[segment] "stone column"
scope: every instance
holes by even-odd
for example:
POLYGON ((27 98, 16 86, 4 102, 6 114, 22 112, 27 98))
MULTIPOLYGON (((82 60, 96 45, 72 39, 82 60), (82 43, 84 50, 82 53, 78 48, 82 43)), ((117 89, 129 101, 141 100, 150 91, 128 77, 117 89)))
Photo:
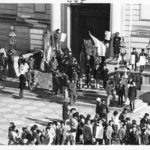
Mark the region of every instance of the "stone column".
POLYGON ((60 29, 61 32, 61 4, 59 3, 54 3, 52 4, 51 5, 51 31, 53 31, 57 29, 60 29))
POLYGON ((67 7, 67 46, 69 49, 70 51, 71 49, 71 7, 69 4, 67 7))
POLYGON ((110 21, 111 33, 113 34, 117 32, 119 32, 120 34, 121 30, 120 32, 121 28, 121 4, 119 2, 115 2, 111 4, 110 13, 110 21))
POLYGON ((112 34, 112 38, 110 46, 110 56, 114 57, 112 56, 114 56, 113 43, 113 38, 115 33, 117 32, 121 33, 121 4, 120 2, 116 0, 114 3, 111 3, 110 12, 110 30, 112 34))

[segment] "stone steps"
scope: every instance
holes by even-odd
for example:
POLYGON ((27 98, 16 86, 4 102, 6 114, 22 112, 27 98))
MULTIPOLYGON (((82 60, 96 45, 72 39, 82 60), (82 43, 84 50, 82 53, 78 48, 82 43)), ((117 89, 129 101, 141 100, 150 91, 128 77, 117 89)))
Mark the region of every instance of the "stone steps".
MULTIPOLYGON (((89 91, 85 89, 82 89, 82 92, 86 94, 80 95, 79 93, 79 96, 78 96, 81 102, 82 99, 86 99, 87 101, 90 100, 90 102, 96 105, 96 99, 97 97, 101 97, 101 99, 106 100, 106 98, 107 96, 105 91, 102 91, 102 94, 101 91, 97 91, 96 93, 96 90, 93 90, 89 91)), ((135 110, 134 112, 140 111, 139 110, 144 108, 148 106, 148 103, 143 102, 143 100, 139 99, 138 98, 135 102, 135 110)), ((122 111, 124 107, 129 107, 129 105, 127 106, 128 105, 124 105, 124 106, 120 108, 120 107, 115 106, 111 106, 111 111, 116 111, 114 110, 121 111, 122 111)), ((117 102, 118 98, 116 95, 116 100, 117 102)))
MULTIPOLYGON (((49 93, 51 92, 45 94, 45 92, 42 96, 42 93, 37 93, 39 94, 33 93, 34 92, 28 90, 24 90, 24 95, 23 99, 31 100, 35 100, 39 101, 40 100, 52 102, 56 102, 63 103, 63 97, 62 95, 58 96, 56 96, 52 93, 49 93)), ((0 88, 0 93, 2 93, 12 95, 12 97, 17 98, 18 100, 19 96, 19 89, 17 88, 4 87, 4 89, 1 85, 0 88)), ((90 103, 92 102, 87 101, 84 99, 78 99, 75 105, 81 106, 82 105, 90 107, 95 107, 96 102, 95 104, 95 100, 96 101, 94 98, 94 102, 90 103)))
MULTIPOLYGON (((90 107, 95 107, 96 103, 96 98, 99 97, 104 100, 106 99, 107 95, 105 90, 97 89, 89 89, 83 88, 79 90, 77 90, 78 99, 76 103, 76 105, 82 105, 90 107)), ((28 90, 24 90, 24 97, 25 99, 44 100, 44 99, 50 101, 59 101, 63 102, 63 98, 62 95, 58 96, 55 96, 52 92, 51 94, 48 90, 44 90, 44 93, 42 92, 43 90, 40 91, 40 89, 36 89, 36 90, 32 92, 33 91, 28 90), (54 98, 55 100, 52 99, 54 98)), ((6 87, 0 86, 0 90, 1 89, 5 92, 11 93, 15 96, 18 96, 19 92, 19 88, 7 87, 7 84, 6 87)), ((145 103, 141 100, 138 100, 136 103, 136 110, 134 111, 137 111, 147 106, 147 103, 145 103)), ((111 107, 111 110, 116 110, 120 111, 124 108, 115 107, 111 107)), ((12 80, 15 82, 16 82, 19 80, 17 79, 12 80)), ((11 81, 11 78, 7 80, 11 81)), ((116 102, 117 100, 117 95, 116 97, 116 102)), ((93 79, 92 81, 94 82, 93 79)))

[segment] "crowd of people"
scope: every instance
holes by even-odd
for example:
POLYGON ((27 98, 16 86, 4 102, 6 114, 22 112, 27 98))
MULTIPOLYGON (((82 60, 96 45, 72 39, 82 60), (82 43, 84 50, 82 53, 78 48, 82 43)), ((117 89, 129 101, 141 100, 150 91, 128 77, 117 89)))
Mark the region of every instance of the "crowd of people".
POLYGON ((37 124, 30 127, 26 126, 22 127, 22 131, 18 130, 14 122, 11 122, 8 131, 8 139, 9 137, 8 145, 109 145, 113 144, 128 145, 150 145, 150 121, 149 114, 145 112, 144 118, 143 116, 138 124, 138 120, 131 120, 129 116, 128 111, 126 108, 120 114, 115 110, 108 120, 107 117, 107 110, 103 102, 100 98, 97 98, 97 104, 95 112, 95 116, 93 119, 89 113, 86 117, 85 115, 79 113, 75 108, 68 109, 68 101, 62 106, 66 108, 66 112, 63 111, 62 120, 58 121, 48 122, 44 129, 39 128, 37 124))
MULTIPOLYGON (((105 62, 105 57, 96 57, 92 51, 90 55, 86 55, 85 48, 83 44, 81 54, 82 60, 84 56, 84 62, 81 61, 79 64, 76 58, 72 56, 72 54, 70 51, 64 52, 61 50, 55 51, 55 52, 49 64, 45 63, 45 67, 44 71, 52 73, 53 90, 56 95, 61 94, 63 95, 64 99, 70 98, 70 104, 73 105, 77 100, 77 89, 83 88, 83 81, 87 88, 91 88, 102 89, 106 90, 107 94, 107 98, 106 103, 107 107, 109 107, 110 103, 116 103, 116 94, 118 98, 117 102, 119 106, 121 106, 128 101, 128 97, 132 105, 131 110, 134 110, 134 102, 136 98, 136 89, 141 90, 142 79, 141 72, 137 73, 131 73, 132 69, 137 69, 138 57, 141 62, 141 58, 146 55, 143 50, 139 57, 138 56, 135 47, 131 53, 132 57, 132 66, 125 61, 124 64, 124 70, 120 72, 119 68, 115 67, 113 78, 109 75, 109 71, 105 62), (94 78, 95 81, 94 88, 91 82, 94 78), (134 59, 134 64, 133 62, 134 59)), ((20 55, 18 61, 19 78, 20 82, 19 85, 20 91, 19 95, 21 99, 23 96, 23 91, 27 85, 31 90, 35 90, 35 85, 34 70, 38 69, 41 70, 42 54, 40 59, 36 60, 37 59, 30 55, 29 59, 25 59, 22 55, 20 55)), ((6 72, 8 62, 7 64, 4 54, 5 53, 1 53, 0 65, 1 67, 1 72, 6 72)), ((15 70, 9 67, 13 67, 11 62, 8 68, 12 74, 11 70, 15 70)), ((140 66, 142 71, 143 67, 144 69, 144 64, 140 66)))
MULTIPOLYGON (((131 121, 129 117, 127 117, 127 109, 120 116, 116 110, 110 120, 108 119, 109 109, 110 105, 116 103, 121 107, 129 101, 130 105, 130 111, 134 112, 135 106, 135 101, 137 97, 137 90, 141 88, 142 81, 141 73, 144 69, 146 62, 146 55, 143 49, 139 56, 134 47, 131 57, 131 62, 128 64, 123 58, 123 71, 118 70, 121 69, 116 67, 115 68, 113 77, 110 76, 105 60, 105 56, 97 56, 92 50, 90 54, 86 54, 85 46, 83 43, 80 58, 80 64, 74 56, 73 58, 71 51, 63 51, 60 49, 54 50, 50 63, 42 62, 42 55, 36 60, 32 55, 27 60, 21 55, 19 55, 18 63, 20 98, 22 98, 24 89, 29 86, 30 90, 35 90, 35 70, 38 69, 45 72, 49 72, 52 74, 53 92, 57 95, 62 93, 64 100, 70 98, 69 102, 64 101, 62 110, 62 121, 53 122, 48 123, 46 128, 42 131, 35 125, 30 128, 23 126, 21 135, 14 123, 10 123, 9 134, 8 132, 9 144, 34 145, 47 144, 45 145, 83 144, 87 145, 96 144, 102 144, 109 145, 113 143, 113 141, 117 141, 121 144, 133 145, 142 144, 148 145, 150 140, 149 114, 146 114, 138 125, 135 119, 131 121), (104 89, 107 94, 106 100, 97 99, 96 114, 92 119, 90 114, 85 116, 76 112, 75 108, 69 110, 69 105, 73 105, 77 100, 77 88, 79 89, 83 87, 83 82, 85 82, 86 87, 89 88, 104 89), (140 71, 139 74, 132 73, 131 70, 138 70, 138 66, 140 71), (92 84, 92 78, 95 81, 94 88, 92 84)), ((6 57, 4 52, 0 52, 0 70, 4 75, 8 67, 8 75, 14 76, 13 56, 10 52, 6 57)), ((121 52, 121 38, 117 32, 113 42, 115 58, 118 59, 119 55, 121 52)), ((110 41, 106 40, 107 44, 110 41)), ((0 79, 3 79, 2 75, 0 79)))
MULTIPOLYGON (((62 93, 65 99, 69 95, 71 98, 71 103, 77 99, 76 90, 78 88, 83 88, 83 80, 88 88, 93 88, 91 80, 95 80, 94 88, 100 89, 104 89, 106 90, 109 85, 110 80, 109 71, 105 62, 105 56, 97 56, 93 50, 91 53, 87 54, 85 44, 84 46, 84 42, 81 47, 82 49, 80 56, 80 61, 73 57, 71 51, 62 51, 60 47, 55 51, 50 62, 44 64, 44 70, 42 66, 43 65, 42 60, 42 55, 37 59, 32 56, 28 59, 24 59, 22 55, 19 56, 18 65, 20 84, 19 86, 21 95, 23 95, 22 92, 25 88, 26 82, 32 91, 35 87, 34 80, 34 70, 38 69, 43 71, 43 70, 47 72, 51 72, 53 76, 53 90, 56 95, 62 93)), ((133 52, 131 54, 131 59, 130 64, 124 60, 123 64, 127 70, 123 71, 123 73, 120 73, 119 70, 115 69, 114 82, 114 88, 121 102, 122 104, 122 95, 124 95, 126 101, 127 97, 127 86, 130 80, 128 77, 134 78, 136 88, 138 84, 138 89, 140 89, 141 80, 141 76, 134 75, 133 77, 131 73, 126 73, 133 69, 138 71, 138 66, 140 66, 140 71, 143 71, 146 63, 146 54, 143 49, 139 56, 135 48, 133 48, 133 52), (122 81, 118 78, 125 78, 126 81, 122 81)), ((8 76, 13 77, 15 73, 14 71, 13 60, 14 54, 10 51, 7 55, 3 47, 1 50, 3 49, 3 52, 0 52, 1 56, 0 62, 1 80, 5 77, 1 75, 4 74, 6 78, 6 70, 8 70, 8 76)), ((119 33, 117 32, 113 40, 114 53, 114 57, 118 59, 120 53, 121 55, 124 47, 122 43, 123 39, 119 37, 119 33)), ((105 39, 104 43, 109 46, 110 40, 110 36, 105 39)))

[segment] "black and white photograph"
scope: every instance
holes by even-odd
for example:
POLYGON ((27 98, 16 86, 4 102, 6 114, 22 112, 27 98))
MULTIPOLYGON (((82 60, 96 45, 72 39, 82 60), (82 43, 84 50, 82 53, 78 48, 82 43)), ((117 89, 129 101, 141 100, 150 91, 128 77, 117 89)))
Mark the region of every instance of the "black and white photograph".
POLYGON ((67 0, 55 2, 48 1, 40 3, 27 0, 26 3, 0 2, 0 145, 9 146, 39 146, 71 146, 84 146, 88 145, 99 146, 121 146, 131 146, 135 145, 141 146, 150 145, 150 2, 148 3, 115 0, 109 1, 99 1, 93 2, 90 0, 67 0))

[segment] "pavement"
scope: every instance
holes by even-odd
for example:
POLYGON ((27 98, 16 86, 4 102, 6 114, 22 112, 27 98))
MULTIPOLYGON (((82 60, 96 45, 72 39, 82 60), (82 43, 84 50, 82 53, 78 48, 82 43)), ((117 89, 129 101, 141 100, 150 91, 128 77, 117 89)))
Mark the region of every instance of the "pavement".
MULTIPOLYGON (((8 130, 9 124, 10 122, 14 122, 21 133, 21 128, 24 126, 33 126, 31 125, 36 124, 40 127, 39 128, 43 129, 48 122, 53 121, 62 120, 62 105, 63 101, 62 96, 56 96, 52 93, 47 90, 38 89, 33 92, 28 90, 29 89, 25 90, 24 94, 24 98, 20 99, 18 96, 19 91, 18 86, 18 82, 17 84, 16 79, 11 79, 11 78, 6 81, 1 81, 0 84, 0 137, 0 144, 3 145, 7 145, 8 141, 7 134, 8 136, 8 130)), ((77 108, 78 111, 86 116, 87 114, 91 114, 93 118, 95 114, 95 104, 86 101, 86 99, 82 100, 79 99, 73 107, 77 108)), ((140 120, 146 112, 150 112, 150 106, 148 106, 134 113, 129 113, 130 118, 133 119, 140 120)), ((111 117, 112 112, 117 109, 115 108, 111 110, 110 115, 111 117)), ((103 93, 105 92, 103 91, 99 91, 103 93)))
MULTIPOLYGON (((37 124, 42 130, 45 127, 48 122, 53 121, 62 120, 62 106, 63 100, 60 95, 60 97, 53 94, 49 92, 46 93, 44 90, 37 90, 35 93, 28 90, 25 90, 24 94, 24 98, 20 99, 18 96, 19 90, 16 86, 15 79, 12 79, 8 80, 9 84, 7 87, 8 83, 4 81, 3 80, 0 84, 0 135, 0 145, 7 145, 8 141, 8 131, 9 123, 14 121, 16 125, 20 132, 23 126, 32 126, 33 124, 37 124), (11 86, 10 82, 12 82, 11 86)), ((73 107, 75 107, 80 113, 85 115, 90 114, 94 117, 95 110, 95 106, 89 104, 87 110, 87 105, 82 105, 82 102, 77 102, 73 107)))

